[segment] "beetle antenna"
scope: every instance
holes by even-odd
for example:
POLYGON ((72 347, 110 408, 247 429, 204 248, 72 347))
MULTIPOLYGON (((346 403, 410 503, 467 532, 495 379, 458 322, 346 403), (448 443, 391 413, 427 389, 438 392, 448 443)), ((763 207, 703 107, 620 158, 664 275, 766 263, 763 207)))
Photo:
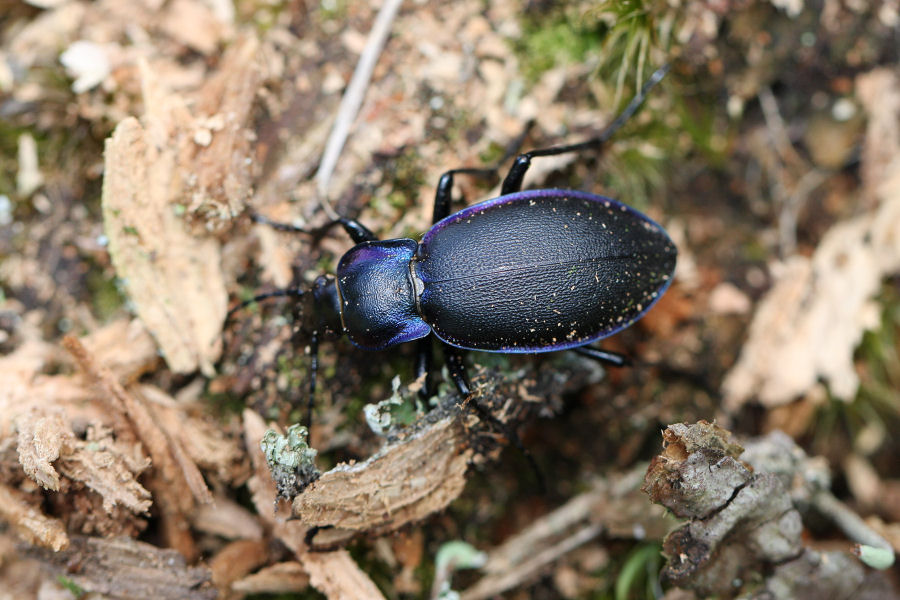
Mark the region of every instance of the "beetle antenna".
POLYGON ((300 298, 306 293, 301 287, 295 287, 291 288, 287 288, 261 294, 240 303, 226 313, 226 322, 236 312, 252 304, 272 298, 283 297, 293 297, 300 298))
POLYGON ((263 215, 256 213, 250 213, 251 220, 258 223, 267 225, 278 231, 293 233, 301 233, 311 235, 315 235, 320 231, 315 229, 309 230, 286 223, 274 221, 263 215))

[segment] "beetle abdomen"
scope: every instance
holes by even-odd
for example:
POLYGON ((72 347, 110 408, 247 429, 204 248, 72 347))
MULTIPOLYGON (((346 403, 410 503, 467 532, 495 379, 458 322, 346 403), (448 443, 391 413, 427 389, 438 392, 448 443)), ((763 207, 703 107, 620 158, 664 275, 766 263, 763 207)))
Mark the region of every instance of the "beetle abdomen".
POLYGON ((674 270, 677 253, 673 242, 659 225, 633 209, 604 197, 568 190, 531 190, 500 197, 469 207, 437 223, 421 241, 413 267, 420 282, 419 309, 423 319, 440 339, 462 348, 507 352, 538 352, 564 349, 587 344, 622 330, 641 317, 668 287, 674 270))

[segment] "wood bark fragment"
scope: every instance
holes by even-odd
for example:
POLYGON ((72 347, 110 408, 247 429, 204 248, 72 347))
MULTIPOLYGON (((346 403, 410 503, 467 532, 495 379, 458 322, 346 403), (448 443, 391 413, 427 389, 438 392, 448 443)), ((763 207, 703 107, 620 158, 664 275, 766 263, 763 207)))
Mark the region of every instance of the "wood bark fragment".
POLYGON ((359 567, 345 549, 331 552, 308 552, 300 557, 300 562, 309 575, 311 584, 317 589, 327 596, 329 600, 382 600, 384 597, 368 576, 359 567))
POLYGON ((28 553, 43 561, 48 568, 70 580, 85 591, 100 594, 108 598, 127 600, 211 600, 217 597, 216 589, 211 585, 211 572, 207 567, 187 567, 184 557, 175 550, 163 549, 125 537, 106 539, 78 536, 73 536, 69 548, 56 553, 40 549, 32 549, 28 553))
POLYGON ((27 503, 19 493, 5 485, 0 484, 0 519, 10 524, 21 537, 28 542, 58 552, 68 547, 70 543, 63 524, 58 520, 45 516, 41 511, 27 503))
POLYGON ((182 94, 172 93, 144 62, 141 69, 145 114, 141 121, 130 117, 120 122, 105 147, 105 173, 103 189, 103 215, 111 258, 143 323, 150 329, 172 371, 184 374, 199 368, 209 376, 221 350, 220 334, 227 302, 219 241, 208 234, 224 230, 241 210, 252 189, 250 184, 254 163, 251 159, 252 132, 249 128, 252 105, 264 72, 258 56, 259 42, 249 35, 234 43, 224 55, 221 69, 196 94, 192 108, 182 94))
POLYGON ((77 338, 68 335, 62 342, 76 359, 84 372, 97 382, 103 392, 102 397, 113 411, 123 414, 133 430, 144 444, 153 462, 153 471, 147 482, 147 487, 151 490, 163 520, 162 526, 168 545, 178 549, 184 556, 195 557, 197 552, 193 539, 189 534, 187 515, 194 507, 196 500, 201 502, 208 499, 201 494, 196 498, 197 489, 192 489, 173 454, 169 438, 154 420, 148 408, 143 402, 127 391, 105 367, 98 365, 77 338))
POLYGON ((309 585, 309 577, 301 563, 291 561, 273 564, 253 574, 234 582, 231 586, 232 591, 247 594, 280 594, 295 593, 305 590, 309 585))
POLYGON ((857 559, 848 552, 820 552, 804 545, 801 514, 794 505, 794 497, 803 505, 821 494, 810 489, 822 485, 821 479, 805 467, 811 462, 786 436, 772 435, 747 443, 752 450, 746 454, 753 465, 735 459, 736 445, 725 430, 702 421, 696 424, 669 426, 664 437, 668 446, 663 454, 655 458, 647 472, 644 488, 652 498, 688 520, 665 538, 663 551, 669 562, 663 575, 675 585, 692 590, 702 596, 720 595, 730 597, 751 591, 758 596, 769 594, 773 597, 815 600, 822 597, 894 598, 884 578, 867 574, 857 559))
POLYGON ((325 473, 294 500, 292 513, 308 525, 329 526, 352 530, 382 532, 391 531, 443 509, 460 494, 466 483, 465 476, 473 451, 465 447, 465 435, 457 417, 449 416, 404 439, 389 444, 371 458, 359 463, 340 465, 325 473))

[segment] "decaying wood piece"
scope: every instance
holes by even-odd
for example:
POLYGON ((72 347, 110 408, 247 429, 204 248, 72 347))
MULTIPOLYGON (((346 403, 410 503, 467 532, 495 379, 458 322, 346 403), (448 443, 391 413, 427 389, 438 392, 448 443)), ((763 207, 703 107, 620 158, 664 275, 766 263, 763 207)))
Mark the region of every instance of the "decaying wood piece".
POLYGON ((564 382, 558 381, 554 370, 549 368, 525 377, 519 371, 514 377, 482 369, 472 379, 474 398, 481 408, 477 410, 457 406, 457 397, 451 394, 439 400, 439 405, 408 428, 393 433, 381 450, 367 460, 351 464, 342 464, 323 474, 293 500, 293 515, 309 526, 323 527, 315 536, 314 547, 327 548, 341 543, 361 532, 381 535, 445 509, 464 489, 469 463, 492 458, 502 448, 499 438, 510 433, 542 411, 550 411, 568 387, 577 385, 590 375, 593 364, 581 368, 578 362, 572 366, 574 375, 564 382), (505 432, 495 430, 496 423, 487 422, 479 415, 479 411, 485 411, 506 428, 505 432))
POLYGON ((184 457, 181 449, 175 450, 176 443, 155 421, 151 411, 142 399, 128 392, 107 369, 96 363, 76 337, 64 337, 64 344, 77 360, 83 371, 96 381, 103 392, 101 396, 106 402, 110 410, 124 416, 132 430, 121 433, 136 435, 144 445, 153 462, 153 470, 147 482, 159 509, 164 533, 170 546, 176 548, 186 557, 194 557, 197 551, 192 537, 188 535, 189 529, 187 516, 197 503, 211 502, 212 497, 195 464, 184 457))
POLYGON ((81 482, 101 497, 104 511, 110 513, 116 505, 121 505, 137 514, 147 513, 151 505, 149 492, 137 482, 136 477, 151 465, 137 446, 126 449, 112 438, 111 432, 89 428, 86 440, 79 440, 59 412, 44 416, 36 410, 17 421, 19 431, 17 451, 25 473, 45 488, 54 491, 60 491, 59 475, 51 463, 56 462, 60 472, 71 481, 81 482))
POLYGON ((78 361, 82 369, 99 384, 110 409, 124 414, 152 458, 155 471, 160 472, 171 485, 182 489, 177 490, 186 511, 193 507, 193 501, 207 503, 212 501, 212 497, 194 463, 186 460, 179 460, 175 455, 174 442, 156 422, 147 405, 137 397, 128 392, 106 368, 96 363, 76 337, 64 337, 64 344, 78 361), (202 483, 191 485, 190 480, 198 480, 202 483), (190 465, 190 473, 185 467, 190 465))
POLYGON ((54 551, 59 551, 69 547, 70 541, 63 524, 58 520, 47 516, 24 500, 18 492, 0 483, 0 519, 12 525, 21 538, 32 544, 48 548, 54 551))
POLYGON ((360 463, 340 465, 324 474, 293 501, 293 513, 309 526, 329 526, 360 531, 384 532, 393 530, 407 523, 421 520, 430 514, 443 509, 462 492, 466 481, 465 476, 472 453, 466 446, 464 431, 457 417, 447 416, 439 421, 397 442, 388 445, 372 457, 360 463))
MULTIPOLYGON (((702 420, 694 425, 672 425, 664 431, 665 449, 649 466, 644 487, 652 499, 688 521, 666 537, 662 551, 670 561, 663 575, 677 586, 693 590, 701 596, 720 595, 730 598, 741 593, 770 594, 777 598, 818 599, 823 597, 892 598, 884 578, 868 572, 850 552, 819 552, 805 546, 801 537, 803 526, 800 512, 795 507, 786 479, 793 478, 786 472, 766 472, 740 460, 743 448, 732 441, 728 432, 702 420)), ((785 459, 784 449, 780 447, 773 454, 785 459)), ((796 470, 792 477, 802 479, 805 474, 796 470)))
POLYGON ((220 334, 226 311, 227 298, 219 241, 208 233, 221 231, 239 213, 251 191, 252 168, 250 119, 252 105, 264 72, 258 56, 259 44, 255 38, 246 36, 228 49, 217 75, 195 94, 193 108, 184 94, 167 91, 146 63, 142 63, 142 84, 146 113, 140 122, 132 117, 121 121, 106 145, 102 206, 110 256, 141 319, 154 336, 171 370, 185 374, 199 368, 209 376, 221 350, 220 334))
POLYGON ((258 414, 248 409, 243 414, 245 438, 255 473, 248 482, 256 508, 261 516, 273 529, 273 533, 294 553, 309 576, 310 583, 331 599, 382 599, 383 597, 369 577, 362 571, 345 550, 329 552, 309 552, 305 541, 307 526, 298 520, 287 520, 288 512, 275 513, 277 493, 259 443, 265 434, 266 426, 258 414))
MULTIPOLYGON (((52 548, 64 545, 65 532, 110 535, 135 534, 144 528, 146 515, 151 503, 150 492, 136 479, 149 468, 149 461, 125 415, 98 398, 95 384, 82 373, 70 373, 72 357, 57 346, 40 341, 24 320, 20 328, 22 343, 16 350, 0 359, 0 459, 8 476, 2 483, 15 500, 7 508, 4 517, 27 541, 52 548), (24 480, 28 477, 50 492, 42 494, 24 480), (47 375, 46 371, 63 371, 59 374, 47 375)), ((107 374, 113 379, 131 381, 158 362, 155 345, 138 321, 118 320, 81 339, 84 354, 108 362, 107 374)))
POLYGON ((661 508, 649 505, 639 491, 645 469, 643 465, 619 477, 605 478, 597 481, 591 490, 578 495, 561 507, 539 519, 489 552, 487 561, 481 569, 483 578, 460 594, 463 600, 482 600, 495 597, 507 591, 532 581, 544 574, 549 566, 566 554, 600 536, 641 539, 661 539, 672 523, 661 508))
POLYGON ((211 573, 207 567, 188 567, 183 556, 175 550, 163 549, 125 537, 106 539, 78 536, 72 536, 70 546, 65 550, 58 552, 35 548, 27 552, 43 561, 47 567, 74 583, 83 590, 100 594, 108 598, 134 600, 138 599, 199 600, 213 599, 218 596, 211 582, 211 573))
POLYGON ((287 562, 277 563, 264 568, 233 583, 230 588, 238 593, 251 594, 267 593, 271 594, 282 593, 295 593, 305 590, 309 585, 309 577, 302 565, 297 562, 287 562))

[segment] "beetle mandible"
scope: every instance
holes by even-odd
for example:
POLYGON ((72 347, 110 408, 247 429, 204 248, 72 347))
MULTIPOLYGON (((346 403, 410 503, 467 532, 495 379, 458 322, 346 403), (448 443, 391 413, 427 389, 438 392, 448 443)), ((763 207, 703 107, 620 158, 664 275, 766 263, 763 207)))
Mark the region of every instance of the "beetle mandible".
MULTIPOLYGON (((381 240, 357 220, 341 218, 324 226, 340 225, 356 244, 340 259, 335 276, 321 275, 309 290, 290 288, 262 294, 235 307, 230 313, 253 302, 279 296, 301 297, 303 314, 311 316, 309 327, 311 357, 310 408, 315 391, 319 337, 343 333, 360 349, 378 350, 419 339, 416 377, 427 376, 424 391, 428 393, 432 334, 442 342, 449 373, 462 397, 467 398, 470 392, 461 350, 530 354, 569 349, 619 367, 627 358, 589 345, 626 328, 645 314, 667 289, 674 273, 677 249, 662 227, 643 214, 612 199, 588 193, 561 189, 522 190, 522 182, 533 158, 600 148, 641 105, 649 90, 665 76, 668 65, 654 72, 628 106, 599 136, 581 143, 534 150, 518 155, 502 183, 500 196, 449 214, 454 175, 496 175, 498 168, 461 168, 445 172, 436 188, 433 224, 420 241, 409 239, 381 240)), ((255 215, 254 219, 283 231, 310 233, 306 230, 255 215)))

